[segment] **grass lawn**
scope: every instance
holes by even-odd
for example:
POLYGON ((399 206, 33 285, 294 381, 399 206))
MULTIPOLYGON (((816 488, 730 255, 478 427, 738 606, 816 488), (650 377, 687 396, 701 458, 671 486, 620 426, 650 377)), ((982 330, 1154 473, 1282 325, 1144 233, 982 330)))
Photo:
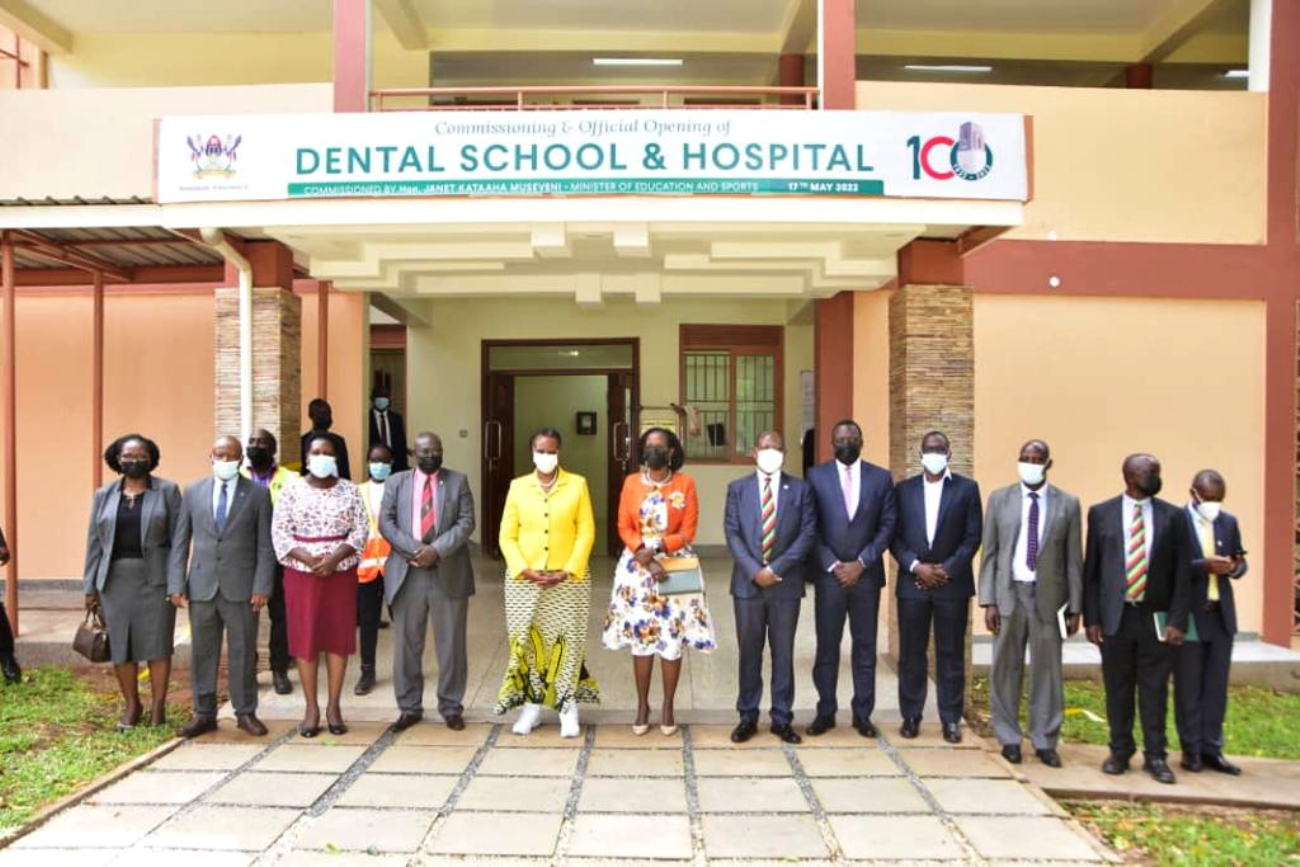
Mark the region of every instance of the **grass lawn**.
POLYGON ((1300 864, 1300 817, 1293 813, 1273 811, 1241 811, 1224 808, 1188 808, 1153 805, 1084 801, 1066 801, 1062 804, 1081 822, 1131 863, 1155 863, 1161 865, 1205 865, 1257 865, 1271 867, 1300 864))
MULTIPOLYGON (((141 726, 123 735, 114 730, 120 714, 119 695, 107 680, 93 678, 62 667, 27 669, 20 684, 0 686, 0 833, 24 823, 41 807, 66 795, 85 783, 172 738, 175 725, 189 718, 186 706, 172 703, 169 708, 169 724, 160 728, 141 726)), ((188 699, 172 685, 168 699, 188 699)), ((147 716, 148 687, 141 688, 147 716)))
MULTIPOLYGON (((1231 686, 1225 728, 1226 753, 1230 755, 1300 760, 1300 694, 1279 693, 1259 686, 1231 686)), ((1061 735, 1063 743, 1108 744, 1104 691, 1100 681, 1066 680, 1065 685, 1065 720, 1061 735)), ((971 702, 987 721, 989 713, 988 678, 975 677, 972 684, 971 702)), ((1171 686, 1167 724, 1170 752, 1176 751, 1179 745, 1175 728, 1171 686)), ((1027 711, 1022 703, 1022 723, 1027 711)))

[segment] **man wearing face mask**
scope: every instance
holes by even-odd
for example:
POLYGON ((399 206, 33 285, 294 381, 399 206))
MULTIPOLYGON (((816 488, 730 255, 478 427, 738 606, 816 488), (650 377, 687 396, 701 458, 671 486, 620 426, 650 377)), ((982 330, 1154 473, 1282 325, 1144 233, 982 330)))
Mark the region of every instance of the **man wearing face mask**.
POLYGON ((1221 510, 1227 484, 1217 470, 1205 469, 1193 478, 1190 500, 1186 509, 1192 554, 1190 569, 1190 607, 1198 638, 1177 649, 1174 670, 1176 725, 1183 755, 1181 765, 1186 770, 1199 773, 1204 767, 1235 776, 1242 770, 1225 758, 1223 724, 1226 713, 1232 648, 1237 627, 1233 582, 1246 574, 1248 568, 1236 517, 1221 510))
MULTIPOLYGON (((243 475, 268 492, 273 509, 283 488, 300 475, 277 463, 276 456, 278 445, 275 435, 265 429, 258 429, 250 436, 245 451, 248 465, 242 469, 243 475)), ((274 691, 278 694, 286 695, 292 692, 292 683, 287 674, 290 661, 283 581, 283 570, 277 560, 275 565, 274 588, 266 609, 270 619, 269 660, 274 691)))
POLYGON ((333 445, 339 479, 351 480, 349 456, 346 441, 340 434, 331 430, 333 419, 331 405, 322 398, 315 398, 309 404, 308 412, 313 428, 302 435, 302 469, 304 476, 307 472, 309 447, 312 441, 319 439, 329 439, 333 445))
POLYGON ((239 729, 253 736, 265 736, 268 730, 256 717, 257 695, 255 655, 259 612, 268 602, 274 583, 275 557, 271 539, 272 506, 267 491, 239 475, 244 452, 237 437, 223 436, 216 441, 211 452, 212 476, 190 486, 185 493, 173 533, 168 572, 168 593, 174 606, 189 609, 192 638, 193 719, 178 731, 179 737, 192 738, 217 729, 217 680, 223 631, 227 642, 229 687, 239 729))
POLYGON ((394 687, 401 715, 391 728, 399 733, 422 720, 424 681, 422 660, 427 632, 432 623, 438 666, 438 710, 451 730, 463 730, 463 701, 467 684, 467 617, 469 597, 476 591, 468 544, 475 523, 473 498, 465 474, 443 467, 443 443, 437 434, 422 431, 415 440, 416 468, 394 475, 385 483, 378 529, 392 547, 383 574, 384 596, 392 612, 394 627, 394 687))
POLYGON ((1168 684, 1175 647, 1183 642, 1189 615, 1191 553, 1187 519, 1179 508, 1156 497, 1162 486, 1160 463, 1153 455, 1139 453, 1128 456, 1122 466, 1126 492, 1089 509, 1084 575, 1084 621, 1089 641, 1100 647, 1110 735, 1110 754, 1101 767, 1106 774, 1124 774, 1136 749, 1133 733, 1136 690, 1143 732, 1144 770, 1158 782, 1172 785, 1176 780, 1166 761, 1166 721, 1168 684))
POLYGON ((391 395, 388 386, 380 384, 375 386, 371 395, 372 406, 369 414, 369 442, 371 446, 381 444, 389 448, 393 456, 392 467, 394 473, 409 470, 407 439, 403 416, 391 407, 391 395))
POLYGON ((896 488, 898 522, 891 551, 899 566, 897 586, 899 625, 899 697, 903 723, 899 733, 906 738, 917 738, 927 693, 927 651, 933 626, 938 707, 945 741, 960 743, 965 686, 965 639, 970 598, 974 595, 972 560, 981 542, 982 514, 980 491, 974 480, 952 473, 948 467, 952 451, 946 434, 934 430, 922 438, 920 455, 923 472, 899 483, 896 488))
POLYGON ((1021 447, 1018 465, 1019 483, 995 491, 990 497, 985 518, 978 596, 988 630, 995 635, 991 676, 991 700, 994 729, 1006 760, 1018 765, 1022 760, 1019 712, 1026 648, 1030 650, 1032 662, 1029 704, 1029 735, 1039 761, 1053 768, 1062 766, 1056 746, 1064 717, 1062 643, 1057 613, 1064 605, 1067 633, 1072 635, 1078 630, 1082 606, 1081 508, 1077 498, 1046 481, 1052 462, 1048 445, 1043 440, 1030 440, 1021 447))
POLYGON ((853 685, 852 716, 854 728, 864 737, 876 737, 878 733, 870 718, 875 706, 876 635, 881 588, 885 586, 884 556, 892 540, 897 517, 892 477, 887 470, 860 459, 864 439, 859 424, 847 418, 832 428, 834 459, 811 469, 807 476, 817 516, 817 543, 813 555, 817 644, 813 676, 819 695, 816 717, 806 733, 816 737, 835 727, 840 650, 846 617, 850 624, 853 685))
POLYGON ((354 690, 355 695, 364 696, 373 691, 376 681, 375 667, 377 644, 383 605, 383 589, 382 578, 391 547, 379 532, 378 525, 386 483, 393 471, 393 455, 386 445, 377 443, 371 447, 368 456, 368 480, 357 487, 368 517, 368 537, 358 567, 357 607, 361 672, 354 690))
POLYGON ((734 559, 731 587, 735 612, 739 657, 739 692, 737 705, 740 721, 729 737, 736 743, 746 742, 755 735, 763 689, 762 662, 765 643, 771 653, 771 732, 786 743, 797 744, 802 740, 792 727, 794 691, 793 655, 795 634, 804 588, 805 559, 816 542, 816 520, 811 494, 802 480, 782 472, 786 453, 783 439, 777 431, 765 431, 758 436, 752 451, 758 472, 729 483, 724 521, 728 546, 734 559))

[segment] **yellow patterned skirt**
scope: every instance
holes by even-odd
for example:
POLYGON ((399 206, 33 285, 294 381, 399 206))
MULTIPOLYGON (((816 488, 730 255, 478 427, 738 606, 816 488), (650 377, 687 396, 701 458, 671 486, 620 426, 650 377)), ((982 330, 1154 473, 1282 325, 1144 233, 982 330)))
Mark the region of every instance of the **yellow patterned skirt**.
POLYGON ((510 643, 510 655, 494 712, 498 715, 523 704, 540 704, 563 712, 574 703, 599 703, 599 686, 585 666, 585 649, 591 597, 591 581, 589 573, 582 581, 566 581, 545 590, 527 581, 516 580, 507 572, 504 590, 507 626, 510 643))

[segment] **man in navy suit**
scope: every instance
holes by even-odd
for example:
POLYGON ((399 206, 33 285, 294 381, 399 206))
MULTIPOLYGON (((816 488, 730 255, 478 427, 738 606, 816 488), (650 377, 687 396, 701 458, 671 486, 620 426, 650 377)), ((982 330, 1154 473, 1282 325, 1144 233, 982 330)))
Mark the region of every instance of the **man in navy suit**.
POLYGON ((1183 755, 1181 767, 1195 773, 1204 767, 1237 776, 1242 770, 1224 757, 1223 723, 1226 712, 1232 648, 1237 626, 1232 580, 1245 576, 1247 569, 1237 518, 1221 510, 1227 487, 1222 476, 1213 469, 1199 471, 1193 480, 1187 514, 1192 556, 1190 568, 1190 615, 1195 624, 1199 640, 1187 642, 1175 652, 1174 677, 1176 723, 1183 755))
POLYGON ((739 656, 739 690, 737 706, 740 721, 731 734, 731 741, 743 744, 755 735, 763 689, 762 660, 765 643, 771 653, 771 731, 786 743, 797 744, 802 740, 792 727, 794 691, 793 651, 796 628, 804 589, 804 562, 816 539, 815 518, 810 492, 801 479, 782 473, 785 455, 784 439, 776 431, 765 431, 757 437, 753 451, 757 472, 731 482, 728 487, 724 523, 728 546, 734 559, 731 589, 734 604, 739 656))
POLYGON ((1101 648, 1111 752, 1101 767, 1106 774, 1124 774, 1136 749, 1133 732, 1136 691, 1140 708, 1144 753, 1143 769, 1158 782, 1171 785, 1176 780, 1166 761, 1166 723, 1168 684, 1175 646, 1182 644, 1188 621, 1191 551, 1188 542, 1188 521, 1181 509, 1156 497, 1162 486, 1160 461, 1150 454, 1132 454, 1123 463, 1125 493, 1092 507, 1088 514, 1084 572, 1084 619, 1088 640, 1101 648))
POLYGON ((816 717, 806 733, 816 737, 835 727, 840 650, 846 617, 850 626, 852 642, 851 656, 854 693, 852 701, 853 725, 863 737, 876 737, 878 733, 870 719, 875 703, 876 636, 880 594, 885 584, 884 556, 893 538, 896 516, 894 488, 890 472, 860 458, 864 440, 860 426, 854 420, 842 420, 831 429, 834 459, 813 468, 806 474, 817 516, 817 544, 810 559, 815 595, 817 645, 813 676, 819 695, 816 717))
POLYGON ((982 511, 980 492, 976 481, 953 473, 947 468, 951 455, 950 441, 941 431, 928 432, 920 441, 923 473, 898 483, 896 490, 898 523, 891 551, 899 566, 897 589, 899 616, 899 694, 903 723, 899 733, 906 738, 917 737, 927 692, 926 656, 933 623, 937 695, 944 740, 954 744, 961 741, 960 720, 963 712, 965 683, 964 672, 965 637, 974 582, 971 562, 981 543, 982 511))

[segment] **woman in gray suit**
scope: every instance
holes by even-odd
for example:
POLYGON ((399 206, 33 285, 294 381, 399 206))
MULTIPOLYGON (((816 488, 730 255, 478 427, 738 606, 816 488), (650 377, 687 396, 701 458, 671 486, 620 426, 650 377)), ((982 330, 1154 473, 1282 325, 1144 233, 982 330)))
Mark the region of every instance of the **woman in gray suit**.
POLYGON ((152 695, 150 726, 165 724, 166 696, 172 661, 175 609, 167 597, 167 569, 173 531, 181 505, 181 494, 176 483, 151 475, 159 464, 160 451, 154 442, 138 434, 129 434, 113 442, 103 454, 107 466, 122 477, 95 491, 90 517, 84 575, 86 609, 100 608, 109 632, 111 659, 126 704, 117 731, 124 732, 136 726, 143 712, 138 690, 139 663, 144 660, 149 666, 152 695))

